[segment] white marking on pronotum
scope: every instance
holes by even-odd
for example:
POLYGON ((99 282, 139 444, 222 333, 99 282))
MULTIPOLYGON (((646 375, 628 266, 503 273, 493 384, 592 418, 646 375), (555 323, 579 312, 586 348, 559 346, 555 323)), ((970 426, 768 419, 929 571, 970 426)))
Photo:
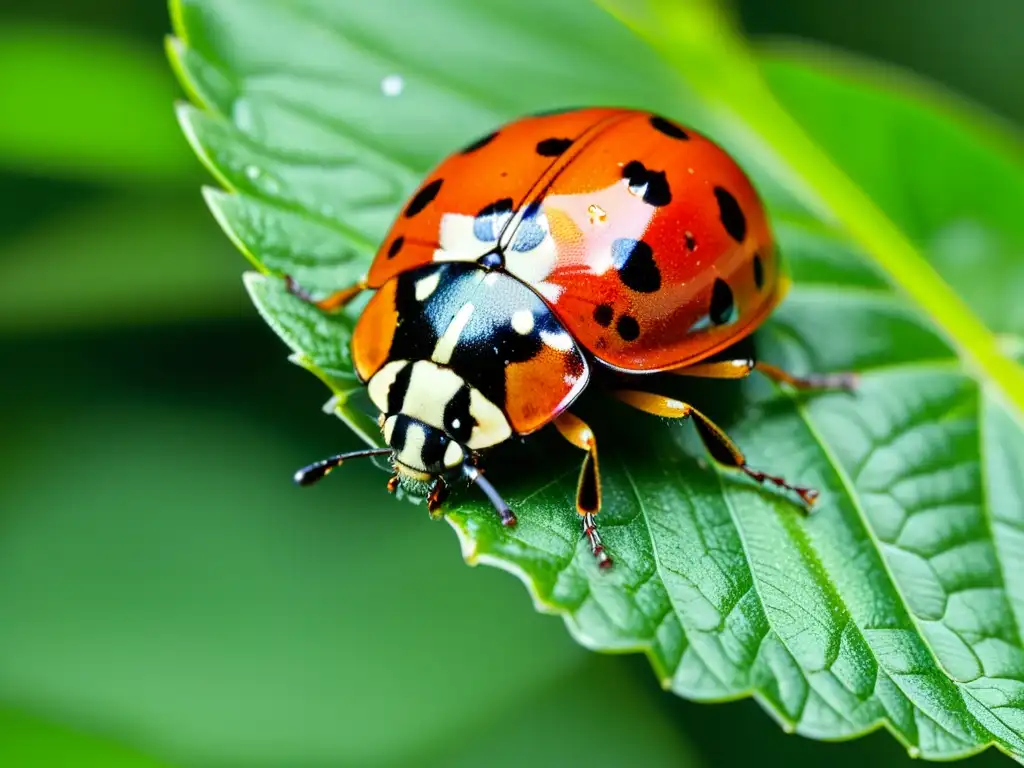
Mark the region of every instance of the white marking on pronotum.
POLYGON ((472 303, 467 303, 461 307, 437 343, 432 356, 434 362, 444 365, 449 363, 456 347, 462 332, 469 321, 475 308, 472 303))
POLYGON ((442 368, 428 361, 416 361, 413 368, 408 389, 402 405, 402 413, 439 429, 444 429, 444 411, 447 404, 464 384, 464 380, 449 368, 442 368))
POLYGON ((377 373, 373 375, 368 384, 368 393, 372 402, 382 412, 386 412, 390 389, 399 373, 407 363, 406 361, 392 361, 380 369, 377 373))
POLYGON ((553 333, 549 331, 541 331, 540 335, 545 344, 561 352, 566 352, 573 349, 573 342, 570 336, 564 332, 559 332, 553 333))
POLYGON ((511 437, 511 428, 503 413, 499 408, 484 397, 476 388, 470 390, 470 414, 478 424, 473 428, 470 439, 465 444, 471 449, 476 450, 495 445, 511 437))
POLYGON ((440 272, 436 271, 431 274, 419 280, 415 284, 415 294, 416 300, 421 302, 427 299, 435 291, 439 284, 440 280, 440 272))
POLYGON ((514 312, 511 318, 511 324, 513 329, 519 334, 524 336, 530 334, 534 327, 534 320, 532 312, 527 309, 521 309, 514 312))
POLYGON ((390 445, 397 416, 391 416, 384 422, 383 429, 383 434, 385 442, 390 445))

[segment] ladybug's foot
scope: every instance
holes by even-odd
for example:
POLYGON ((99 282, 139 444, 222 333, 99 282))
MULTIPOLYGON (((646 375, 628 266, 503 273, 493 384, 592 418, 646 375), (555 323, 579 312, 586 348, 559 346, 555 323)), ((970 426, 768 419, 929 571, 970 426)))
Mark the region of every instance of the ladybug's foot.
POLYGON ((700 363, 670 371, 674 375, 721 379, 737 379, 746 377, 756 370, 777 383, 783 383, 800 390, 843 390, 850 391, 856 388, 858 380, 857 375, 852 373, 812 374, 800 377, 795 376, 776 366, 766 363, 756 361, 752 358, 737 359, 700 363))
POLYGON ((449 495, 449 490, 447 485, 441 478, 437 478, 434 482, 429 491, 427 499, 427 508, 432 518, 436 519, 440 517, 439 511, 441 506, 449 495))
POLYGON ((780 488, 794 492, 800 497, 807 507, 807 511, 811 511, 812 508, 820 494, 816 489, 790 484, 784 479, 780 477, 767 474, 763 472, 753 469, 745 464, 738 466, 743 472, 761 484, 768 482, 780 488))
POLYGON ((357 296, 369 287, 365 280, 361 280, 354 284, 338 291, 324 299, 317 301, 290 276, 286 276, 285 281, 287 290, 294 295, 313 304, 322 310, 329 312, 339 310, 348 304, 357 296))
POLYGON ((855 389, 858 383, 858 375, 851 373, 812 374, 801 377, 794 376, 775 366, 765 363, 759 362, 755 364, 755 369, 774 381, 788 384, 796 389, 805 390, 840 390, 851 391, 855 389))
POLYGON ((291 294, 295 296, 311 303, 315 303, 312 295, 297 283, 291 275, 285 275, 285 286, 287 291, 291 294))
POLYGON ((598 561, 598 566, 603 569, 609 568, 613 565, 613 561, 604 548, 600 534, 596 526, 593 514, 587 513, 582 518, 582 523, 583 533, 586 537, 591 547, 592 553, 598 561))

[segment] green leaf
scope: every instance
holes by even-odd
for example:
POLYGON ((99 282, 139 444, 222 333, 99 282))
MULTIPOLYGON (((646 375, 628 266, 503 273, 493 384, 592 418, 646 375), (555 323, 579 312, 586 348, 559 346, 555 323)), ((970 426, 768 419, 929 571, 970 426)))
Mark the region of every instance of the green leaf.
POLYGON ((21 768, 51 768, 55 766, 73 766, 77 768, 170 768, 170 764, 156 760, 135 750, 95 735, 68 728, 63 724, 32 716, 13 708, 0 708, 0 759, 4 764, 21 768))
POLYGON ((114 35, 75 29, 5 22, 0 31, 0 116, 0 166, 37 174, 102 181, 106 183, 192 181, 196 176, 196 164, 168 117, 168 103, 179 91, 154 53, 114 35))
MULTIPOLYGON (((783 306, 757 336, 762 357, 797 371, 857 370, 863 377, 858 393, 800 397, 760 380, 710 386, 658 381, 658 389, 692 401, 727 427, 754 465, 821 489, 819 512, 806 519, 789 500, 708 464, 688 424, 659 423, 592 398, 580 406, 601 442, 605 505, 599 521, 617 568, 600 573, 581 538, 572 500, 579 455, 541 434, 527 451, 495 453, 488 474, 519 513, 519 526, 506 531, 475 495, 459 493, 446 510, 468 561, 504 567, 525 581, 539 610, 562 614, 575 639, 594 650, 646 652, 663 684, 681 696, 709 701, 755 695, 787 729, 821 739, 848 738, 885 726, 915 755, 947 760, 993 745, 1024 758, 1024 574, 1014 566, 1024 554, 1023 430, 1024 371, 1004 350, 1007 331, 1018 330, 998 307, 979 308, 942 267, 938 243, 953 223, 982 228, 1001 242, 1018 243, 1018 225, 986 182, 972 181, 984 196, 943 196, 934 183, 951 184, 965 168, 990 173, 993 187, 1018 189, 1022 176, 1012 152, 991 142, 972 122, 917 102, 912 120, 894 109, 916 92, 885 99, 871 83, 844 81, 797 61, 771 81, 806 105, 854 89, 883 114, 860 133, 786 112, 768 88, 758 62, 714 4, 697 0, 669 5, 613 3, 639 36, 582 0, 553 4, 541 0, 366 4, 341 9, 326 0, 253 6, 238 0, 183 0, 173 5, 177 35, 171 57, 203 106, 181 110, 182 124, 198 152, 222 184, 294 221, 297 215, 369 255, 417 177, 445 153, 517 114, 576 104, 608 103, 648 107, 707 131, 739 156, 765 197, 796 284, 783 306), (931 164, 882 162, 854 171, 893 142, 941 147, 931 164), (892 189, 928 206, 922 211, 893 209, 892 189)), ((219 216, 265 274, 248 279, 254 302, 286 342, 338 394, 338 414, 352 424, 361 407, 348 370, 335 375, 350 321, 326 321, 283 290, 289 255, 277 247, 265 263, 262 234, 241 238, 242 224, 219 208, 219 216)), ((309 258, 309 236, 291 257, 295 269, 333 268, 309 258)), ((978 248, 978 268, 999 268, 1003 247, 978 248)), ((1024 288, 1020 276, 1002 274, 1009 295, 1024 288)))

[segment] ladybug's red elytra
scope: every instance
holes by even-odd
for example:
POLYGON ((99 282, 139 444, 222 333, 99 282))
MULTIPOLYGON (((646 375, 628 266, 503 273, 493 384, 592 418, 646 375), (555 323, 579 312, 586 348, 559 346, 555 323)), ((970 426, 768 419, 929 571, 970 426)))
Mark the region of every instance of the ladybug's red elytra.
MULTIPOLYGON (((483 451, 551 424, 571 443, 586 452, 578 484, 576 506, 591 549, 603 568, 611 564, 594 522, 602 504, 597 441, 589 426, 568 410, 598 368, 611 369, 638 383, 645 374, 665 371, 685 376, 736 379, 757 370, 777 381, 804 388, 852 386, 852 378, 844 374, 798 378, 750 358, 707 361, 754 331, 784 296, 785 286, 765 210, 747 176, 719 146, 691 129, 649 112, 610 108, 589 108, 515 120, 448 157, 430 174, 397 217, 363 281, 315 303, 324 310, 335 311, 366 289, 375 291, 356 324, 350 354, 377 410, 386 448, 343 454, 313 464, 295 474, 298 484, 312 484, 349 457, 390 454, 395 473, 387 485, 425 494, 432 512, 445 500, 449 482, 462 475, 486 493, 505 525, 515 525, 515 515, 477 468, 483 451)), ((637 388, 614 389, 616 398, 646 413, 672 418, 692 417, 714 457, 761 482, 769 481, 813 504, 818 492, 750 468, 740 450, 721 429, 691 405, 637 388)))

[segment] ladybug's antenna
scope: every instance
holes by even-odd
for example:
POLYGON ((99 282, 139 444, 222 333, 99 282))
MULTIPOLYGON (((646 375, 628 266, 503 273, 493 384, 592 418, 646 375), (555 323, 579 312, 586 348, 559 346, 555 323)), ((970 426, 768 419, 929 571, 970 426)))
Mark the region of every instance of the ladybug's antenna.
POLYGON ((294 476, 295 483, 301 486, 309 486, 320 480, 345 461, 350 459, 370 457, 388 454, 392 452, 392 448, 372 448, 340 454, 313 463, 297 471, 294 476))
POLYGON ((491 502, 500 517, 502 525, 509 527, 516 525, 517 520, 514 514, 492 485, 483 476, 475 467, 465 463, 462 467, 463 473, 469 481, 475 484, 491 502))

